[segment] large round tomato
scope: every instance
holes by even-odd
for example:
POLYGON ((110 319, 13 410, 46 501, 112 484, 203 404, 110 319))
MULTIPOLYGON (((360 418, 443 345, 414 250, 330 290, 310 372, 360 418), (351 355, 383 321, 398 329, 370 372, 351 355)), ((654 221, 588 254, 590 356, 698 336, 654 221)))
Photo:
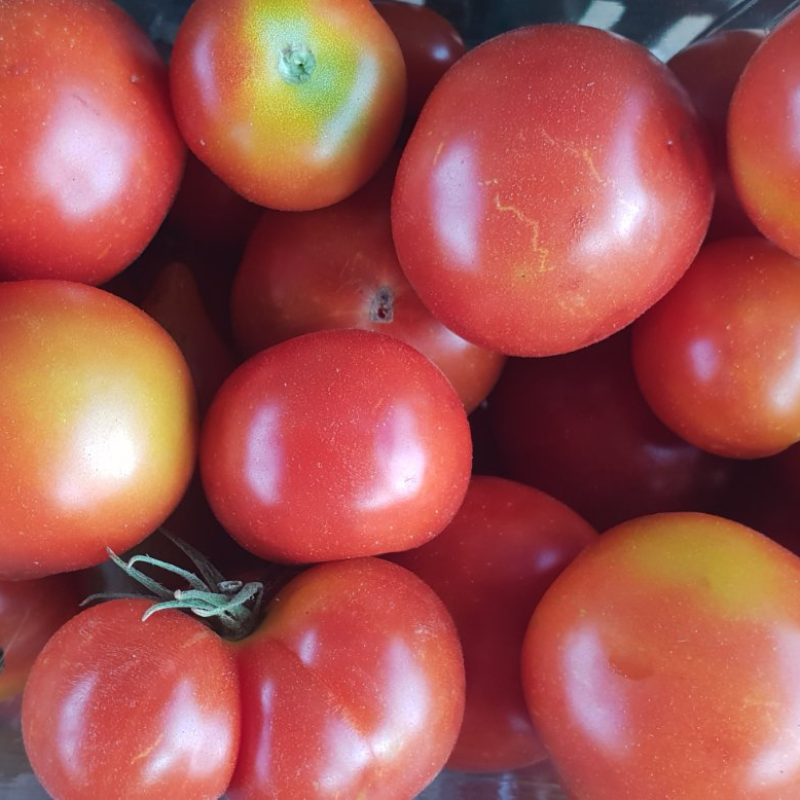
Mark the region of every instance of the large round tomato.
POLYGON ((1 0, 0 5, 0 108, 0 279, 59 278, 99 284, 130 264, 156 233, 178 188, 186 149, 174 121, 170 105, 166 66, 145 33, 111 0, 1 0))
POLYGON ((523 648, 523 680, 532 717, 570 796, 584 800, 780 800, 800 796, 800 753, 796 744, 800 722, 800 559, 759 533, 720 517, 685 512, 638 518, 611 529, 582 551, 553 582, 534 612, 523 648))
POLYGON ((48 792, 62 800, 81 800, 87 796, 139 800, 217 798, 224 794, 232 800, 377 797, 383 800, 406 800, 421 791, 443 766, 456 738, 464 707, 464 667, 458 638, 450 616, 435 593, 408 570, 378 559, 362 559, 316 566, 295 578, 277 594, 253 634, 231 645, 197 620, 169 608, 141 621, 149 600, 112 600, 75 616, 47 644, 32 669, 23 698, 22 718, 25 747, 36 774, 48 792))
POLYGON ((360 187, 374 174, 395 143, 404 112, 406 82, 404 62, 397 40, 368 0, 194 0, 178 30, 170 62, 171 89, 177 121, 190 149, 216 174, 243 196, 257 204, 287 210, 311 209, 336 202, 360 187))
POLYGON ((426 542, 448 524, 462 502, 470 478, 471 440, 464 406, 442 372, 414 348, 388 335, 355 329, 334 329, 305 334, 263 350, 238 367, 221 386, 204 419, 199 467, 210 505, 221 523, 242 546, 265 559, 292 562, 310 562, 403 550, 426 542))
POLYGON ((0 540, 0 578, 19 579, 78 569, 105 561, 107 545, 120 553, 143 539, 159 525, 179 501, 194 469, 196 444, 196 397, 188 367, 175 342, 155 321, 138 308, 98 288, 73 282, 40 280, 0 283, 0 515, 3 519, 0 540))
POLYGON ((706 233, 713 200, 713 185, 701 131, 690 102, 674 75, 641 46, 605 31, 577 25, 555 24, 526 27, 499 35, 468 52, 447 71, 427 101, 401 159, 393 203, 393 227, 400 262, 419 297, 448 327, 471 341, 513 355, 547 355, 578 349, 624 327, 662 296, 688 268, 706 233))

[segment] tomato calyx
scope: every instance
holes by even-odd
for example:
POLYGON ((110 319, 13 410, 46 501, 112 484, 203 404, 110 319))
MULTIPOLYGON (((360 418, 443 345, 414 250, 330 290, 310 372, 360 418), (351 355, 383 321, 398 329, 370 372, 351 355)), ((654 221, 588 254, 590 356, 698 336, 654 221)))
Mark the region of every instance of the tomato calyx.
POLYGON ((279 73, 284 80, 291 84, 297 84, 304 83, 310 79, 316 67, 316 59, 312 51, 305 44, 292 44, 285 47, 282 51, 278 67, 279 73))
MULTIPOLYGON (((264 593, 264 583, 256 581, 227 580, 204 555, 176 536, 166 531, 161 532, 190 559, 196 569, 196 573, 145 554, 134 555, 126 561, 106 547, 109 558, 132 580, 145 588, 155 603, 146 610, 142 617, 143 623, 154 614, 167 609, 181 610, 201 618, 221 636, 230 641, 238 641, 249 636, 260 622, 264 593), (139 564, 147 565, 177 576, 186 581, 188 588, 172 590, 140 569, 139 564)), ((94 601, 128 597, 142 597, 142 593, 102 593, 92 595, 82 602, 82 606, 94 601)))

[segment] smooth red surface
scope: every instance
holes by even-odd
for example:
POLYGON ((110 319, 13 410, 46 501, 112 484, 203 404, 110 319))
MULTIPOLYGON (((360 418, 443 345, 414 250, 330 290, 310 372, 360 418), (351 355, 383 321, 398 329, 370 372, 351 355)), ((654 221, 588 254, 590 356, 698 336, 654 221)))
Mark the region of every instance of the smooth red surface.
POLYGON ((435 536, 454 516, 467 490, 471 464, 471 440, 464 406, 445 377, 428 359, 406 343, 385 335, 353 328, 304 334, 260 352, 236 369, 220 388, 205 418, 201 439, 200 469, 209 504, 222 524, 243 547, 264 558, 284 562, 309 562, 376 554, 417 546, 435 536))
POLYGON ((800 758, 795 741, 800 719, 798 649, 800 641, 800 559, 755 531, 716 516, 678 513, 639 518, 608 531, 582 552, 556 579, 533 614, 523 649, 523 678, 532 715, 570 797, 586 800, 773 800, 795 797, 800 793, 800 758))
POLYGON ((700 126, 687 95, 671 71, 638 44, 607 32, 575 24, 529 26, 502 34, 474 48, 453 65, 431 93, 402 155, 393 201, 393 229, 400 263, 421 300, 449 327, 467 339, 511 355, 550 355, 574 350, 603 338, 628 324, 661 297, 685 272, 706 234, 713 201, 713 182, 700 126))
POLYGON ((169 98, 166 66, 143 30, 116 4, 107 0, 4 0, 0 5, 0 27, 3 33, 0 70, 0 279, 60 278, 96 284, 103 283, 131 263, 152 239, 170 207, 181 177, 186 149, 173 119, 169 98))
POLYGON ((532 725, 523 694, 520 667, 522 641, 534 608, 554 578, 598 534, 589 524, 569 508, 540 491, 518 483, 494 477, 477 476, 472 479, 465 500, 451 524, 431 542, 389 558, 413 571, 437 592, 454 618, 464 651, 466 675, 466 709, 458 740, 448 761, 448 768, 472 771, 498 771, 518 769, 546 758, 546 753, 532 725))

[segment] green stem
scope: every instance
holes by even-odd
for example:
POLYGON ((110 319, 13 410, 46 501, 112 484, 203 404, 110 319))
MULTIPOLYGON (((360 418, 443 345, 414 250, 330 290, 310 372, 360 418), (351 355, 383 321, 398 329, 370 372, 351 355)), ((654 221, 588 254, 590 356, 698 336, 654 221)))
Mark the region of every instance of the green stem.
POLYGON ((305 45, 292 44, 284 48, 281 52, 281 57, 278 64, 278 69, 282 78, 289 83, 296 84, 304 83, 310 79, 316 67, 316 59, 312 51, 305 45))

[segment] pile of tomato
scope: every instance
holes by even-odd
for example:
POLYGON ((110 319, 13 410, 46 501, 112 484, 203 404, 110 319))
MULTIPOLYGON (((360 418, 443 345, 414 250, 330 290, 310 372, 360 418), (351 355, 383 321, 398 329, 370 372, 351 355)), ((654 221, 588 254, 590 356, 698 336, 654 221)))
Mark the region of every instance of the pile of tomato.
POLYGON ((665 64, 634 40, 571 22, 511 29, 468 50, 451 22, 428 7, 383 0, 193 0, 166 53, 113 0, 0 0, 0 723, 20 726, 27 759, 53 798, 371 798, 412 800, 443 771, 511 773, 549 760, 568 796, 580 800, 786 800, 800 795, 800 65, 800 11, 767 30, 726 30, 695 42, 665 64))

